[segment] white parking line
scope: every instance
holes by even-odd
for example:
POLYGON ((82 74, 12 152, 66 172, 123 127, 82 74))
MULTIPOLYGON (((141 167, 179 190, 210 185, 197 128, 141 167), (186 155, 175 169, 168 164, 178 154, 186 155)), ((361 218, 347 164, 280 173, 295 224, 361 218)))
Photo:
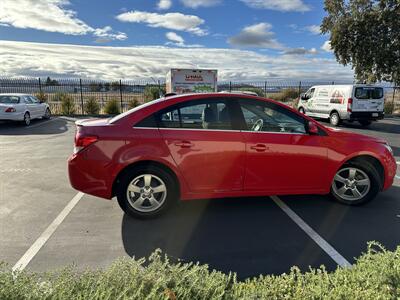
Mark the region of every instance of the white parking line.
POLYGON ((56 120, 59 118, 52 118, 52 119, 40 122, 40 123, 33 125, 31 125, 24 128, 29 129, 30 129, 38 127, 51 122, 56 120))
POLYGON ((13 267, 12 270, 14 271, 19 270, 23 270, 30 262, 43 246, 48 240, 71 211, 83 196, 85 194, 79 191, 72 199, 41 235, 31 246, 13 267))
POLYGON ((351 267, 351 264, 340 254, 325 240, 315 231, 306 223, 291 209, 279 198, 276 196, 270 196, 273 200, 292 220, 316 243, 341 267, 351 267))

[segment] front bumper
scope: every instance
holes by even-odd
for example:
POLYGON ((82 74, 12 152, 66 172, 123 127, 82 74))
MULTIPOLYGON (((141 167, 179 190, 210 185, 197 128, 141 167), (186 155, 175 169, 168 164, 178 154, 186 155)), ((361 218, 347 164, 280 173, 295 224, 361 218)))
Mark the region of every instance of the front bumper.
POLYGON ((374 111, 376 112, 351 112, 349 116, 349 119, 352 120, 379 120, 384 118, 384 112, 378 112, 374 111))

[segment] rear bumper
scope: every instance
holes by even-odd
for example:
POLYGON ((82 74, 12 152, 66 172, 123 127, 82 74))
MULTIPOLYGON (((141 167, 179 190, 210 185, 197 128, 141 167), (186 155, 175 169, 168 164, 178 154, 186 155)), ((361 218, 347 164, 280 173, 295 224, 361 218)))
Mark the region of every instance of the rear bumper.
POLYGON ((352 120, 379 120, 384 118, 384 112, 351 112, 349 115, 349 119, 352 120))
POLYGON ((2 112, 4 113, 0 113, 0 120, 18 121, 23 121, 24 119, 24 113, 18 112, 11 113, 13 112, 8 113, 2 112))

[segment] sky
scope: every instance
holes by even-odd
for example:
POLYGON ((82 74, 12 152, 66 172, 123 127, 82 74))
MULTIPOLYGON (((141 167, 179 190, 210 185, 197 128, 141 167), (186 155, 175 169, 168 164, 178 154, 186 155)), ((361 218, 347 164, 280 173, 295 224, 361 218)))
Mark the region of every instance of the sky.
POLYGON ((218 69, 220 80, 244 81, 287 80, 353 80, 353 73, 350 67, 344 67, 338 64, 329 46, 329 36, 320 34, 319 26, 325 14, 322 0, 112 0, 0 0, 0 76, 39 76, 92 78, 108 80, 123 79, 163 79, 169 68, 199 68, 218 69))

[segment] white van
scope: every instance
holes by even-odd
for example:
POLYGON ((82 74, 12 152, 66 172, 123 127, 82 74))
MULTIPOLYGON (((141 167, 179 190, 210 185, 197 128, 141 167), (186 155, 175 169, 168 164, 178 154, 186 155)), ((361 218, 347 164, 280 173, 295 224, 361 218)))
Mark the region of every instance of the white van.
POLYGON ((353 85, 329 85, 313 86, 305 93, 301 95, 298 105, 298 111, 312 117, 329 119, 331 124, 335 126, 339 125, 342 120, 353 121, 357 121, 363 126, 368 126, 373 121, 384 118, 384 92, 382 87, 362 84, 357 84, 353 85))

